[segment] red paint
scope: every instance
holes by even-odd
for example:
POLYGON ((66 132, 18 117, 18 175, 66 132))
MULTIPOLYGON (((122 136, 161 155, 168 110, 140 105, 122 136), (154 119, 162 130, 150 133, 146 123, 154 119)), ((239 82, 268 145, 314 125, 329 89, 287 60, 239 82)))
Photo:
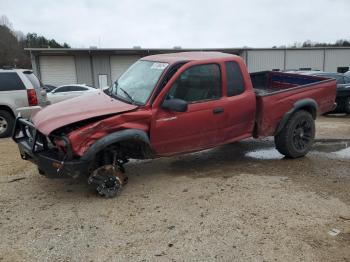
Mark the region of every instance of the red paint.
MULTIPOLYGON (((335 81, 318 83, 306 88, 298 88, 267 96, 261 97, 256 96, 252 87, 250 76, 242 59, 237 56, 213 52, 190 52, 186 53, 166 54, 146 57, 141 59, 146 60, 164 62, 171 64, 182 61, 189 61, 181 67, 165 86, 156 98, 154 93, 145 106, 137 108, 132 105, 113 99, 102 93, 70 100, 50 106, 35 115, 34 122, 37 128, 46 135, 60 127, 89 118, 112 114, 114 115, 83 126, 69 133, 68 137, 71 142, 74 153, 80 156, 97 140, 110 133, 120 130, 131 128, 139 129, 145 131, 150 137, 151 145, 158 156, 166 156, 208 148, 253 136, 255 125, 257 130, 256 136, 261 137, 273 135, 280 121, 285 113, 290 110, 296 101, 306 98, 313 98, 319 105, 319 113, 323 113, 331 110, 335 101, 336 89, 335 81), (167 111, 161 108, 161 104, 170 88, 179 75, 192 65, 215 63, 220 66, 222 73, 222 97, 217 100, 188 105, 188 111, 183 113, 167 111), (234 61, 238 63, 241 69, 245 83, 245 92, 239 95, 231 97, 225 96, 227 88, 226 84, 225 61, 234 61), (212 110, 217 107, 224 108, 224 113, 215 115, 212 110)), ((287 87, 281 85, 282 89, 287 87)))
POLYGON ((38 130, 43 134, 47 135, 58 128, 86 119, 107 115, 125 112, 135 109, 136 106, 126 103, 120 101, 112 98, 102 92, 97 92, 99 93, 90 94, 67 100, 51 105, 41 110, 33 116, 33 122, 38 130))
POLYGON ((331 111, 335 103, 336 85, 335 81, 329 81, 331 82, 318 83, 305 88, 294 89, 268 96, 257 97, 257 117, 258 137, 272 136, 284 114, 290 110, 295 102, 303 98, 311 98, 315 100, 319 106, 318 110, 318 114, 322 114, 331 111))

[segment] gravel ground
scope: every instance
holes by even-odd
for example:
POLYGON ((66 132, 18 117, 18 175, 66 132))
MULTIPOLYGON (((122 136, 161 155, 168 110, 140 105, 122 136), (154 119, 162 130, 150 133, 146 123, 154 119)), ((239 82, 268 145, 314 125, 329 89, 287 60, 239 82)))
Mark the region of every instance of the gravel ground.
POLYGON ((223 261, 350 261, 350 153, 349 149, 350 119, 343 116, 321 117, 317 122, 318 140, 312 152, 302 159, 286 160, 273 149, 273 140, 249 140, 184 156, 139 162, 132 162, 126 166, 130 181, 119 197, 112 199, 103 199, 96 196, 95 192, 82 181, 62 180, 51 180, 40 176, 33 165, 20 159, 15 144, 9 139, 0 139, 0 261, 223 261), (334 237, 328 233, 335 228, 341 232, 334 237))

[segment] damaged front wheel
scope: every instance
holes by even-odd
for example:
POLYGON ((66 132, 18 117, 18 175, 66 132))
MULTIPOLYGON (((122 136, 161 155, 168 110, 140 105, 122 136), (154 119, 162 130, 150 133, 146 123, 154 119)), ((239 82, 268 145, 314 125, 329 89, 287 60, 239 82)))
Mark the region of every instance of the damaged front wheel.
POLYGON ((107 198, 112 198, 118 195, 122 188, 127 182, 128 178, 119 168, 113 165, 105 165, 100 167, 93 171, 88 180, 88 183, 95 186, 98 193, 100 195, 107 198))

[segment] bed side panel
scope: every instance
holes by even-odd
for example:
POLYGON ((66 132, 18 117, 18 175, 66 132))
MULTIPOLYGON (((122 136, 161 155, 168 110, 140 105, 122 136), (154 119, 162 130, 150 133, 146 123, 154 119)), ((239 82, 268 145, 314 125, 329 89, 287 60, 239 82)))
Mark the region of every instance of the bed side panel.
POLYGON ((302 87, 264 96, 257 96, 257 137, 264 137, 274 135, 279 123, 283 117, 285 113, 292 109, 295 103, 303 99, 311 99, 315 100, 318 106, 317 110, 317 114, 322 114, 331 111, 334 107, 336 92, 336 81, 331 80, 302 87))

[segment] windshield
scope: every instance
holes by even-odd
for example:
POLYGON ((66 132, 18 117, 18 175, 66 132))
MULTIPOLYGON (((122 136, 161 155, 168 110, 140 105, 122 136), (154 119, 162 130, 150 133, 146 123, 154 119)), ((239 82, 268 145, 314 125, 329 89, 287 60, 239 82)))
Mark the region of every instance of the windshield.
POLYGON ((110 89, 110 94, 117 97, 128 100, 132 103, 140 104, 144 105, 147 101, 160 77, 168 65, 167 63, 156 62, 139 60, 135 63, 114 83, 110 89))

